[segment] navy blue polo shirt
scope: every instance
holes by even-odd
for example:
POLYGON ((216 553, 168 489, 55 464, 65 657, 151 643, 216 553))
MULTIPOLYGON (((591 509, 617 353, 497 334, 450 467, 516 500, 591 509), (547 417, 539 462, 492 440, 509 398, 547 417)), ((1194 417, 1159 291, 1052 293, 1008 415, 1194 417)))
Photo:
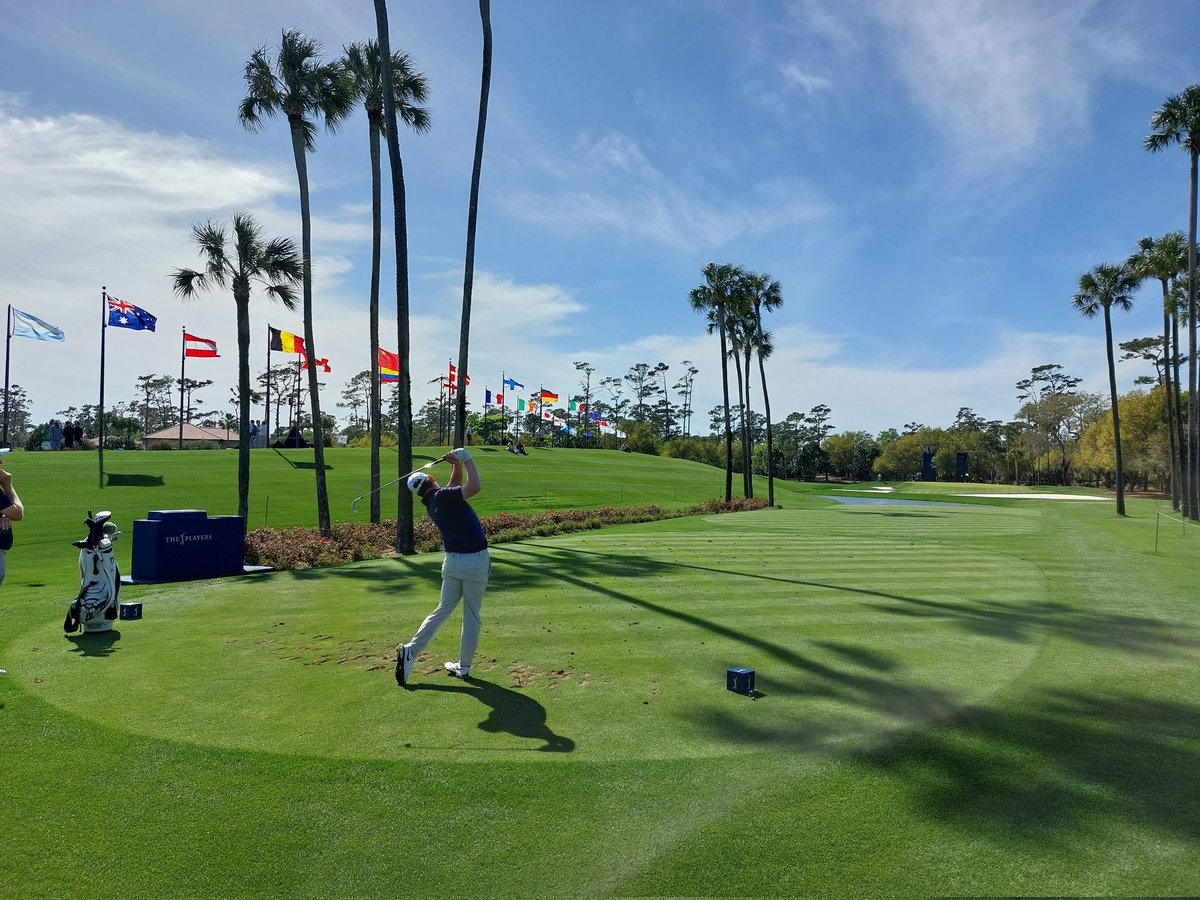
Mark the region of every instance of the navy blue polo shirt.
POLYGON ((441 535, 445 552, 460 553, 474 553, 486 549, 488 545, 485 532, 474 510, 465 500, 461 486, 451 487, 442 487, 420 498, 441 535))

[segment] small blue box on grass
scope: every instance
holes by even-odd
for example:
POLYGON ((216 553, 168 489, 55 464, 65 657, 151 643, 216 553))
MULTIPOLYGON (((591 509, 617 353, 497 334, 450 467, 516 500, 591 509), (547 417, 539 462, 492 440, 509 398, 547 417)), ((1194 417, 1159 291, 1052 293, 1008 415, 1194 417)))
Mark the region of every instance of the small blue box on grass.
POLYGON ((755 692, 755 669, 743 667, 732 667, 727 670, 727 689, 740 694, 751 695, 755 692))
POLYGON ((121 602, 119 605, 119 618, 122 620, 133 620, 142 618, 142 602, 121 602))

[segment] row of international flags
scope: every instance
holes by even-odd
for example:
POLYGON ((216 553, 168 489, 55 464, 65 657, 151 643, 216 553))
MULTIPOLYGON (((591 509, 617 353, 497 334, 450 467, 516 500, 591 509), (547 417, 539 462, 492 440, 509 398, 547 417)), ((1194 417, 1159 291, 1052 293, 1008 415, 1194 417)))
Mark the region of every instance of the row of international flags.
MULTIPOLYGON (((108 307, 107 326, 140 331, 156 332, 157 317, 143 308, 105 293, 108 307)), ((30 313, 10 307, 10 335, 44 341, 61 342, 66 339, 63 330, 30 313)), ((573 434, 575 427, 544 406, 560 402, 559 393, 540 387, 528 397, 516 397, 515 408, 518 414, 533 414, 538 410, 542 420, 573 434)), ((268 351, 297 354, 303 357, 303 369, 310 364, 303 337, 268 325, 268 351)), ((188 358, 218 358, 217 341, 191 334, 184 328, 183 333, 183 357, 188 358)), ((380 347, 377 352, 380 382, 395 383, 399 381, 399 356, 380 347)), ((508 391, 524 390, 524 384, 502 375, 503 391, 495 392, 485 388, 485 406, 506 406, 505 397, 508 391)), ((587 416, 588 421, 603 429, 612 427, 600 412, 589 411, 585 405, 571 399, 568 403, 568 413, 587 416)), ((450 361, 447 382, 450 393, 456 392, 458 385, 458 368, 450 361)), ((322 358, 312 362, 326 373, 332 372, 328 359, 322 358)), ((470 385, 470 375, 464 377, 465 385, 470 385)))

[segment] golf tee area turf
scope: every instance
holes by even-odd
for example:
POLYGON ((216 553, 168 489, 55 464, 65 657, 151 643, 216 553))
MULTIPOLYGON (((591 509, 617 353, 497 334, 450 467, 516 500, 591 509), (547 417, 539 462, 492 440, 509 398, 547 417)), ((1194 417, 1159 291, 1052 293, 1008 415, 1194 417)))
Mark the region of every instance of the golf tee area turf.
MULTIPOLYGON (((1121 520, 1110 503, 960 496, 957 484, 896 485, 888 499, 945 500, 961 505, 839 504, 821 497, 852 486, 776 483, 778 509, 676 519, 498 545, 471 680, 449 678, 441 664, 457 655, 458 614, 416 662, 408 690, 394 682, 395 651, 437 602, 440 553, 191 583, 126 586, 121 599, 143 601, 144 619, 119 622, 112 636, 63 636, 61 622, 78 586, 74 541, 88 509, 110 508, 124 533, 117 556, 127 570, 134 521, 151 509, 196 508, 232 513, 236 475, 233 453, 115 453, 112 481, 99 488, 95 454, 13 454, 9 467, 27 508, 1 589, 0 677, 0 897, 138 897, 1186 895, 1200 893, 1200 615, 1196 598, 1200 530, 1160 516, 1162 502, 1132 498, 1121 520), (756 669, 756 699, 724 689, 729 666, 756 669)), ((474 504, 481 514, 609 505, 687 506, 721 493, 724 473, 698 464, 617 453, 545 449, 525 457, 476 451, 485 490, 474 504)), ((254 451, 250 526, 309 524, 315 519, 311 470, 300 451, 254 451)), ((349 500, 366 490, 366 450, 327 453, 334 520, 351 519, 349 500)))

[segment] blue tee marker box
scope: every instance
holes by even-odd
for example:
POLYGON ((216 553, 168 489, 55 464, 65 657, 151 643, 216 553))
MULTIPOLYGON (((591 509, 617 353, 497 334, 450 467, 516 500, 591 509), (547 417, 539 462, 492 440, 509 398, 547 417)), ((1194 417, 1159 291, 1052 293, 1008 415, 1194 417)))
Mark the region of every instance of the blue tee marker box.
POLYGON ((740 694, 751 695, 755 692, 755 669, 743 667, 732 667, 727 670, 727 689, 740 694))

